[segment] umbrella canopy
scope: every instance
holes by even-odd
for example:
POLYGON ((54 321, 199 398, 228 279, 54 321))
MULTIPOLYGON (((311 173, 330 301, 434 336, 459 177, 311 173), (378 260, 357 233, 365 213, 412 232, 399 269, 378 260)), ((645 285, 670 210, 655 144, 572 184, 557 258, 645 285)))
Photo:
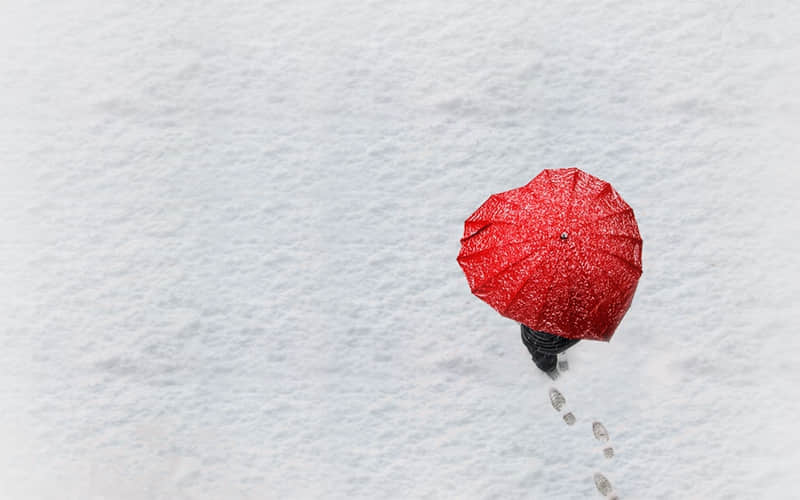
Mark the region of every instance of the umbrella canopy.
POLYGON ((503 315, 534 329, 573 339, 609 340, 630 306, 642 270, 641 259, 642 241, 632 209, 608 183, 576 168, 543 171, 525 186, 491 196, 466 220, 461 249, 457 259, 465 274, 472 292, 503 315))

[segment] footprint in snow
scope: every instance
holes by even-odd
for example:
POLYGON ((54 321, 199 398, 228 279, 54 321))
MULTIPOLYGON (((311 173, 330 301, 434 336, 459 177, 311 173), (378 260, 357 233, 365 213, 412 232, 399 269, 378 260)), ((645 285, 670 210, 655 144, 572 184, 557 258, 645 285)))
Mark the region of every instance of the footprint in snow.
POLYGON ((614 456, 614 452, 613 448, 609 444, 609 436, 608 432, 605 427, 601 422, 595 421, 592 426, 594 435, 597 440, 602 443, 606 445, 603 449, 603 453, 605 457, 609 459, 614 456))
POLYGON ((595 473, 593 477, 596 486, 598 490, 602 495, 611 500, 619 500, 619 497, 613 492, 613 488, 610 482, 603 474, 599 473, 595 473))
MULTIPOLYGON (((550 401, 553 407, 556 411, 561 412, 565 408, 566 404, 566 399, 560 391, 553 386, 549 391, 549 395, 550 401)), ((576 418, 571 411, 567 411, 562 417, 566 424, 571 426, 576 422, 576 418)))

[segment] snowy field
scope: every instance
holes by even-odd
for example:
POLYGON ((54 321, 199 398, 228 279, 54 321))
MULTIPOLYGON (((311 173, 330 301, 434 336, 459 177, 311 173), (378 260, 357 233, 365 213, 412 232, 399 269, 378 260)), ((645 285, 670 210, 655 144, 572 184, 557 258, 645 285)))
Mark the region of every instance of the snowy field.
POLYGON ((600 499, 591 475, 605 473, 622 499, 796 499, 800 456, 800 306, 800 91, 800 3, 791 1, 741 2, 493 2, 139 2, 1 2, 0 16, 0 499, 33 499, 600 499), (610 343, 582 342, 570 351, 571 370, 557 382, 578 422, 569 428, 547 400, 551 381, 533 367, 516 325, 473 296, 456 261, 464 219, 491 194, 523 185, 543 169, 575 166, 611 182, 636 212, 644 243, 644 271, 633 305, 610 343), (590 428, 594 419, 607 426, 617 455, 606 461, 590 428))

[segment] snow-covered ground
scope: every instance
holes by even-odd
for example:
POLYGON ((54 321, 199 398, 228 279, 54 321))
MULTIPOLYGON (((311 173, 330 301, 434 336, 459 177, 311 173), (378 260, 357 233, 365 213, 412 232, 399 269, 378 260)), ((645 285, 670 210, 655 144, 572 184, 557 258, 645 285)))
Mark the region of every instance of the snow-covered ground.
POLYGON ((600 498, 591 475, 605 473, 623 499, 794 499, 798 494, 800 387, 800 284, 800 172, 800 4, 793 2, 394 2, 378 0, 338 2, 3 2, 0 11, 0 499, 498 498, 553 499, 600 498), (611 343, 583 342, 570 351, 571 371, 557 383, 579 421, 568 428, 547 401, 551 382, 533 368, 515 325, 472 296, 456 260, 463 221, 488 195, 525 184, 543 168, 577 166, 612 183, 636 212, 644 242, 644 273, 633 305, 611 343), (595 418, 607 426, 617 455, 606 461, 590 429, 595 418))

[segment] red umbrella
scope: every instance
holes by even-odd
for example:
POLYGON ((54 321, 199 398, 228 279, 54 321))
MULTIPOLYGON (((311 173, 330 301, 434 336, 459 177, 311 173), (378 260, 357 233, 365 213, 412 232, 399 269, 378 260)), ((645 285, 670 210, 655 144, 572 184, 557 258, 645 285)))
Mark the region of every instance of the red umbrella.
POLYGON ((642 270, 641 257, 642 242, 632 209, 608 183, 576 168, 543 171, 525 186, 491 196, 465 222, 465 230, 457 260, 465 273, 472 292, 505 316, 537 330, 573 339, 609 340, 630 306, 642 270))

